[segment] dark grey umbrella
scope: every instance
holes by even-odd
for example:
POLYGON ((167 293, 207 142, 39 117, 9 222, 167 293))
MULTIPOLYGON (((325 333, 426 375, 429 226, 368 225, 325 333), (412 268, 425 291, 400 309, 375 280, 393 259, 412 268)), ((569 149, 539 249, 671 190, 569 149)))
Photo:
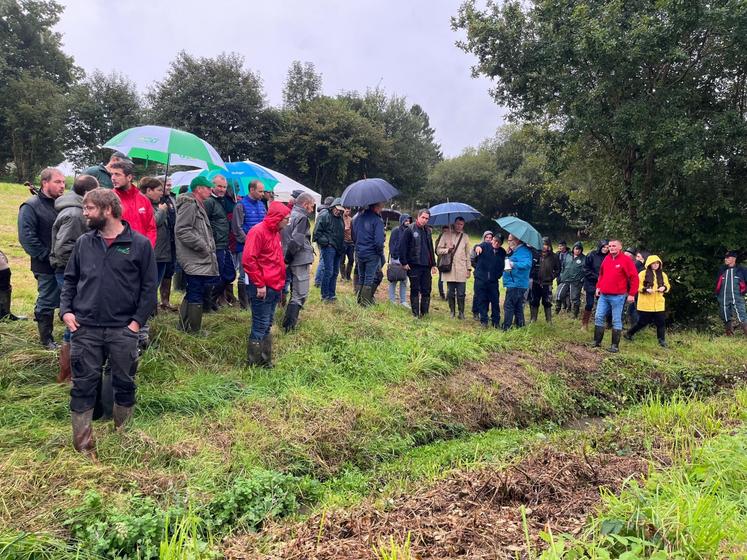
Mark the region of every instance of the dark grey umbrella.
POLYGON ((343 206, 348 207, 364 207, 389 200, 399 194, 399 191, 385 180, 378 178, 370 178, 357 181, 346 188, 341 197, 343 206))

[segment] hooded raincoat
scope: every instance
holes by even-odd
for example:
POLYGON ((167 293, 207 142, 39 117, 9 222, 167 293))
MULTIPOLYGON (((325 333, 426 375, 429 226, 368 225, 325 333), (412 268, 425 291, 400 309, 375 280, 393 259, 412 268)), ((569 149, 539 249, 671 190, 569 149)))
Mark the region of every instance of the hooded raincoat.
POLYGON ((242 258, 242 265, 248 276, 249 281, 257 288, 267 287, 279 291, 283 289, 286 279, 286 270, 283 253, 279 224, 290 212, 287 206, 279 202, 272 202, 267 213, 262 222, 251 228, 247 235, 242 258))
POLYGON ((666 288, 664 292, 659 291, 660 286, 657 279, 657 276, 654 272, 653 279, 652 293, 648 293, 644 285, 647 271, 653 263, 658 262, 661 270, 663 264, 659 257, 655 255, 651 255, 646 260, 644 270, 639 273, 639 292, 637 306, 637 310, 641 312, 660 312, 665 311, 665 294, 670 291, 670 285, 668 277, 662 270, 662 274, 663 286, 666 288))

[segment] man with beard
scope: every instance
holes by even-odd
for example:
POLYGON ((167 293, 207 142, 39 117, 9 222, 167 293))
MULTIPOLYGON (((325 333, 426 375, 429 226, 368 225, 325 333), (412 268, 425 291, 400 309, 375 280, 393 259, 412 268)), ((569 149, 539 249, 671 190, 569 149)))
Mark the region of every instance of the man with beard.
POLYGON ((114 406, 112 414, 116 430, 122 429, 131 416, 135 401, 135 377, 138 355, 138 332, 156 307, 157 268, 151 243, 122 220, 122 205, 118 197, 109 190, 98 188, 87 192, 83 200, 83 209, 90 231, 80 237, 76 243, 65 272, 60 305, 60 316, 72 334, 71 349, 72 378, 71 403, 74 448, 80 452, 93 455, 95 447, 91 425, 101 371, 107 360, 112 376, 114 406))

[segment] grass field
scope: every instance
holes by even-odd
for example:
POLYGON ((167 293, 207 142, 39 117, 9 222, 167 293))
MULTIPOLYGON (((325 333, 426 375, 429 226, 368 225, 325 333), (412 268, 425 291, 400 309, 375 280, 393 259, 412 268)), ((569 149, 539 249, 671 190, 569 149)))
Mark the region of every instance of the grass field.
MULTIPOLYGON (((672 332, 669 349, 660 349, 652 332, 642 333, 616 356, 588 349, 589 334, 567 317, 508 333, 478 329, 472 321, 450 321, 445 304, 435 299, 431 318, 415 323, 407 309, 382 303, 365 311, 357 306, 348 284, 336 305, 322 305, 314 288, 297 333, 276 333, 276 368, 270 371, 243 367, 250 314, 229 308, 205 317, 201 338, 176 331, 176 316, 161 314, 152 321, 153 346, 143 356, 138 375, 138 406, 129 432, 113 433, 110 424, 95 424, 98 462, 78 456, 71 448, 67 388, 55 384, 56 356, 37 346, 34 322, 0 323, 0 557, 17 558, 382 558, 505 557, 588 558, 649 557, 716 558, 743 553, 747 483, 744 472, 747 343, 742 337, 726 338, 692 332, 672 332), (483 527, 482 532, 458 532, 460 513, 473 510, 470 526, 483 527), (449 496, 443 519, 437 517, 435 496, 449 496), (719 526, 717 532, 698 529, 706 521, 719 526), (487 541, 482 537, 499 533, 514 537, 487 541), (545 478, 555 464, 560 466, 556 478, 545 478), (475 489, 496 487, 490 496, 475 489), (600 503, 599 486, 609 487, 600 503), (551 496, 539 489, 558 488, 551 496)), ((22 186, 2 184, 0 188, 0 247, 12 260, 15 313, 31 314, 36 289, 14 227, 18 206, 26 195, 22 186)))

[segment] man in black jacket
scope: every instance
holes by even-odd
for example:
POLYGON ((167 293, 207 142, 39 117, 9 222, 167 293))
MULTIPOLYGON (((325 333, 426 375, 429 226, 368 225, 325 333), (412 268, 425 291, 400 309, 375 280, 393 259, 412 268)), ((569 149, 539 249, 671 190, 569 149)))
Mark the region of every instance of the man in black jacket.
POLYGON ((437 271, 435 265, 436 261, 431 233, 431 228, 427 225, 430 218, 430 213, 428 209, 420 209, 417 215, 416 221, 402 232, 399 249, 400 263, 407 270, 411 288, 410 299, 412 313, 416 318, 428 315, 432 285, 431 275, 435 275, 437 271))
POLYGON ((113 420, 116 429, 121 429, 131 416, 135 401, 135 377, 138 354, 138 333, 156 307, 158 278, 154 253, 150 241, 121 220, 122 206, 116 194, 110 190, 99 188, 85 194, 82 207, 90 230, 78 239, 65 272, 60 305, 60 315, 72 334, 72 372, 71 407, 74 447, 78 452, 94 454, 94 442, 91 424, 102 367, 107 360, 111 369, 114 394, 113 420))
POLYGON ((65 185, 65 176, 56 168, 46 168, 41 173, 41 188, 38 194, 31 197, 20 206, 18 218, 18 234, 19 240, 26 253, 31 257, 31 269, 37 282, 38 294, 35 309, 35 320, 37 321, 41 344, 46 348, 52 350, 58 348, 53 336, 54 314, 55 308, 59 307, 60 291, 52 266, 49 259, 52 247, 52 230, 57 214, 54 201, 64 193, 65 185))

